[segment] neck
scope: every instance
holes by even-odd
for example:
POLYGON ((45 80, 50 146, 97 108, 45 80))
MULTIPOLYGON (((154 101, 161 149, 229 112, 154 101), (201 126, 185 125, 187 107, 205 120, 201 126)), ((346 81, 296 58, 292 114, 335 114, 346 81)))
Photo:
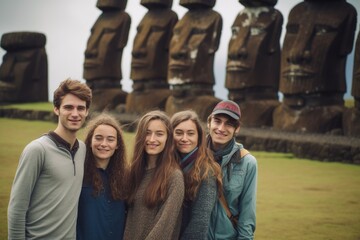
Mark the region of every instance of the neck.
POLYGON ((156 167, 156 165, 157 155, 147 155, 147 169, 151 169, 156 167))
POLYGON ((53 131, 62 138, 71 145, 71 149, 72 148, 76 140, 76 132, 70 131, 66 131, 62 129, 59 126, 53 131))
POLYGON ((96 159, 96 165, 97 167, 105 170, 107 167, 109 163, 110 159, 96 159))

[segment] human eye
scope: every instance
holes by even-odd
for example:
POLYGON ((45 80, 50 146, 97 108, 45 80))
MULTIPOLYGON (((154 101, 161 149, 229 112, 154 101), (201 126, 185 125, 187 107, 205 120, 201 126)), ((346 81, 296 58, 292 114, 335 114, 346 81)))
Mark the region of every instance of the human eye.
POLYGON ((95 137, 94 135, 94 140, 97 141, 98 141, 98 142, 103 140, 103 137, 100 135, 96 135, 95 137))
POLYGON ((161 137, 165 135, 165 132, 161 131, 157 131, 156 134, 156 136, 161 137))
POLYGON ((78 106, 77 109, 79 111, 85 111, 86 110, 86 106, 78 106))
POLYGON ((74 109, 75 108, 71 105, 64 105, 63 107, 65 110, 70 111, 74 109))
POLYGON ((183 134, 181 130, 176 130, 174 134, 177 136, 182 135, 183 134))
POLYGON ((112 142, 116 141, 116 138, 114 137, 109 137, 107 138, 108 142, 112 142))

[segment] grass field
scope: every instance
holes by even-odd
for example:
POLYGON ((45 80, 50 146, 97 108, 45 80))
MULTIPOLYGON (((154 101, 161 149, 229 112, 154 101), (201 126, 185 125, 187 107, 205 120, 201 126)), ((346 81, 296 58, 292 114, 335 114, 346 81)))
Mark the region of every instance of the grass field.
MULTIPOLYGON (((260 240, 339 240, 360 240, 360 166, 335 163, 328 163, 295 158, 290 154, 258 152, 252 152, 258 160, 259 172, 257 207, 257 227, 255 239, 260 240)), ((6 215, 10 189, 20 154, 25 145, 42 134, 54 129, 56 124, 48 122, 19 120, 0 118, 0 174, 1 178, 0 191, 0 240, 7 239, 7 220, 6 215)), ((134 133, 126 133, 125 137, 128 144, 128 154, 132 151, 134 133)), ((79 138, 84 139, 84 130, 79 132, 79 138)))

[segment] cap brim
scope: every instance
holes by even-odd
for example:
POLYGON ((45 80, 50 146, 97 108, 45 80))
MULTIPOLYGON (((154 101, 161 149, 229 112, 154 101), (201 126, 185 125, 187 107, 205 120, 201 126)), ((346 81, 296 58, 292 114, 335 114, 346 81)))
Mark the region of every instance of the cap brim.
POLYGON ((240 119, 239 116, 232 112, 227 110, 222 110, 221 109, 213 111, 212 115, 213 113, 213 115, 220 114, 225 114, 236 120, 239 120, 240 119))

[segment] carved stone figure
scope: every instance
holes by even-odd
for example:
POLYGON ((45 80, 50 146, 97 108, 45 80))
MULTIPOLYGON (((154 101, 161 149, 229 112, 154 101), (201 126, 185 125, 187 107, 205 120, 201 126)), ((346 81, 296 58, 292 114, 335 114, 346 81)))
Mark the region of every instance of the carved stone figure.
POLYGON ((238 103, 243 110, 247 112, 246 116, 242 120, 243 125, 251 127, 272 126, 272 115, 274 108, 279 105, 278 96, 280 69, 280 39, 283 20, 282 14, 277 10, 274 7, 278 0, 239 0, 245 7, 237 16, 232 26, 232 36, 229 43, 225 86, 229 91, 228 98, 238 103))
POLYGON ((172 0, 142 0, 141 5, 145 6, 148 10, 137 27, 137 33, 135 37, 132 52, 131 71, 130 76, 133 81, 133 92, 129 93, 126 100, 126 113, 141 114, 153 109, 158 109, 165 110, 166 99, 170 96, 171 91, 167 82, 167 78, 169 51, 169 45, 173 28, 178 20, 177 14, 171 10, 172 0))
POLYGON ((355 48, 355 55, 354 60, 353 71, 352 88, 351 93, 354 98, 354 107, 347 109, 344 113, 343 120, 343 124, 344 134, 349 136, 360 137, 360 31, 358 34, 356 43, 355 48))
POLYGON ((220 100, 214 97, 213 86, 215 82, 213 68, 215 52, 218 50, 222 27, 222 19, 220 14, 212 9, 216 0, 180 0, 180 5, 189 9, 175 26, 172 38, 170 44, 170 49, 168 73, 168 81, 174 93, 168 98, 165 109, 166 112, 171 115, 176 112, 184 109, 191 108, 197 112, 202 120, 205 120, 213 108, 220 100))
POLYGON ((3 61, 0 67, 0 102, 31 102, 48 101, 48 73, 47 56, 45 48, 46 41, 46 37, 44 34, 35 32, 9 32, 1 36, 1 47, 7 51, 3 58, 3 61))
POLYGON ((283 46, 281 64, 280 90, 284 96, 283 103, 274 111, 274 128, 285 130, 322 133, 341 129, 341 122, 344 105, 343 95, 346 91, 345 70, 347 55, 351 52, 353 43, 356 24, 356 9, 344 0, 323 1, 319 0, 308 0, 298 4, 290 11, 283 46))
POLYGON ((91 30, 91 34, 88 40, 85 55, 84 69, 83 76, 89 86, 93 91, 93 99, 92 110, 96 111, 111 110, 121 103, 125 103, 127 93, 122 91, 120 82, 122 78, 121 63, 123 50, 127 43, 131 20, 129 14, 124 11, 127 1, 125 0, 98 0, 97 7, 103 12, 96 21, 91 30))

